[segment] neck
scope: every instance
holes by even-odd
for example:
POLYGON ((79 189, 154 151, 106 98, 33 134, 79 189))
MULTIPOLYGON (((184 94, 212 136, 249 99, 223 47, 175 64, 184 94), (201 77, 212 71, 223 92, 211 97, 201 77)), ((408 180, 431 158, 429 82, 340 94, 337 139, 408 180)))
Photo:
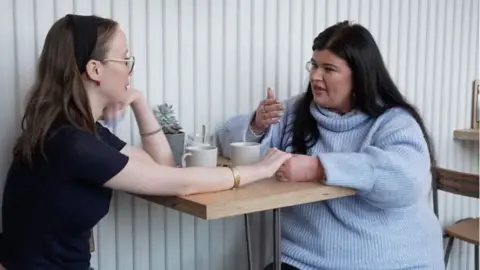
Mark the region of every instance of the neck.
POLYGON ((331 111, 339 114, 342 115, 346 114, 352 111, 353 109, 351 103, 352 102, 345 102, 345 104, 341 104, 343 105, 337 108, 326 108, 329 109, 331 111))
POLYGON ((325 108, 340 115, 343 115, 351 111, 350 107, 349 109, 341 109, 325 108))
POLYGON ((98 91, 96 91, 93 89, 87 89, 87 91, 89 99, 91 111, 95 122, 99 120, 99 119, 103 113, 105 107, 106 108, 107 107, 106 102, 98 95, 98 91))

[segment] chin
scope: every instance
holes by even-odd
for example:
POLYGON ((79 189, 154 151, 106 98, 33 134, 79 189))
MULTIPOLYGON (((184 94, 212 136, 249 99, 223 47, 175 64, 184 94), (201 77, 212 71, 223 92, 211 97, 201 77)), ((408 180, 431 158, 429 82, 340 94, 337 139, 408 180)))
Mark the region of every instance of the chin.
POLYGON ((327 97, 323 96, 314 96, 313 101, 318 105, 322 107, 328 107, 328 102, 327 97))

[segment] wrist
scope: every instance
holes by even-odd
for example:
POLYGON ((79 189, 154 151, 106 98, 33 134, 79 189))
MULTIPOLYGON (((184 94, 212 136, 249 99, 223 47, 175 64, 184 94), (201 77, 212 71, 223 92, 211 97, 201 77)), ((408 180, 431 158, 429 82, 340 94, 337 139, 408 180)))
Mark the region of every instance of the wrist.
POLYGON ((258 135, 263 134, 266 128, 259 127, 259 126, 255 124, 255 121, 252 121, 250 124, 250 130, 255 134, 253 135, 258 135))
POLYGON ((252 166, 236 166, 240 176, 240 185, 245 185, 259 180, 264 179, 269 177, 268 172, 265 168, 259 165, 254 165, 252 166))
POLYGON ((315 171, 314 169, 315 175, 315 181, 318 181, 322 183, 325 183, 325 173, 324 168, 321 162, 320 158, 316 157, 315 160, 315 171))

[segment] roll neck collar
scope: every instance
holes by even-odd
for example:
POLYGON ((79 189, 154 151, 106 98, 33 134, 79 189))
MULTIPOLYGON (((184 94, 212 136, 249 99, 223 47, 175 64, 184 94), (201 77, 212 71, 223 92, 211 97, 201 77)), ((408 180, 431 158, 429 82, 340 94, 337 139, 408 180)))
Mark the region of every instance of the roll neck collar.
POLYGON ((318 105, 312 101, 310 106, 310 111, 313 116, 316 120, 319 125, 329 130, 337 132, 347 131, 358 127, 367 122, 371 117, 360 111, 355 109, 349 112, 344 114, 340 114, 318 105))

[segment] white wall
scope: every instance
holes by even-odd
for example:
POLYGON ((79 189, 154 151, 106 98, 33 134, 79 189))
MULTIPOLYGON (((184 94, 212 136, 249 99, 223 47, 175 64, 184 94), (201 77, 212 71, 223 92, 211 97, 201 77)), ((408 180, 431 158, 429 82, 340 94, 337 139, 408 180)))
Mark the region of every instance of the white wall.
MULTIPOLYGON (((274 87, 279 97, 284 98, 301 91, 305 73, 304 64, 310 57, 312 40, 324 27, 344 19, 356 20, 370 29, 377 40, 391 73, 401 89, 419 108, 433 136, 440 166, 470 172, 478 172, 478 143, 453 141, 453 129, 469 127, 471 104, 471 81, 478 77, 479 39, 479 0, 403 0, 362 0, 358 1, 294 0, 241 1, 237 0, 88 0, 1 0, 0 16, 0 72, 2 108, 0 115, 0 175, 5 176, 13 140, 18 133, 24 95, 33 81, 36 58, 41 50, 46 33, 55 20, 67 13, 96 14, 114 18, 120 22, 129 39, 132 52, 137 58, 133 85, 145 92, 152 106, 165 101, 174 104, 182 124, 189 133, 198 132, 203 123, 211 130, 228 117, 252 110, 264 95, 268 85, 274 87)), ((169 270, 186 269, 246 269, 242 218, 233 218, 208 222, 145 202, 123 194, 115 194, 109 215, 95 228, 97 249, 91 261, 96 269, 164 269, 169 270)), ((451 223, 456 219, 470 215, 479 215, 478 202, 453 196, 441 196, 441 223, 451 223)), ((473 269, 473 249, 464 244, 455 244, 449 269, 473 269)), ((116 128, 116 133, 128 142, 138 145, 140 140, 133 119, 129 116, 116 128)))

